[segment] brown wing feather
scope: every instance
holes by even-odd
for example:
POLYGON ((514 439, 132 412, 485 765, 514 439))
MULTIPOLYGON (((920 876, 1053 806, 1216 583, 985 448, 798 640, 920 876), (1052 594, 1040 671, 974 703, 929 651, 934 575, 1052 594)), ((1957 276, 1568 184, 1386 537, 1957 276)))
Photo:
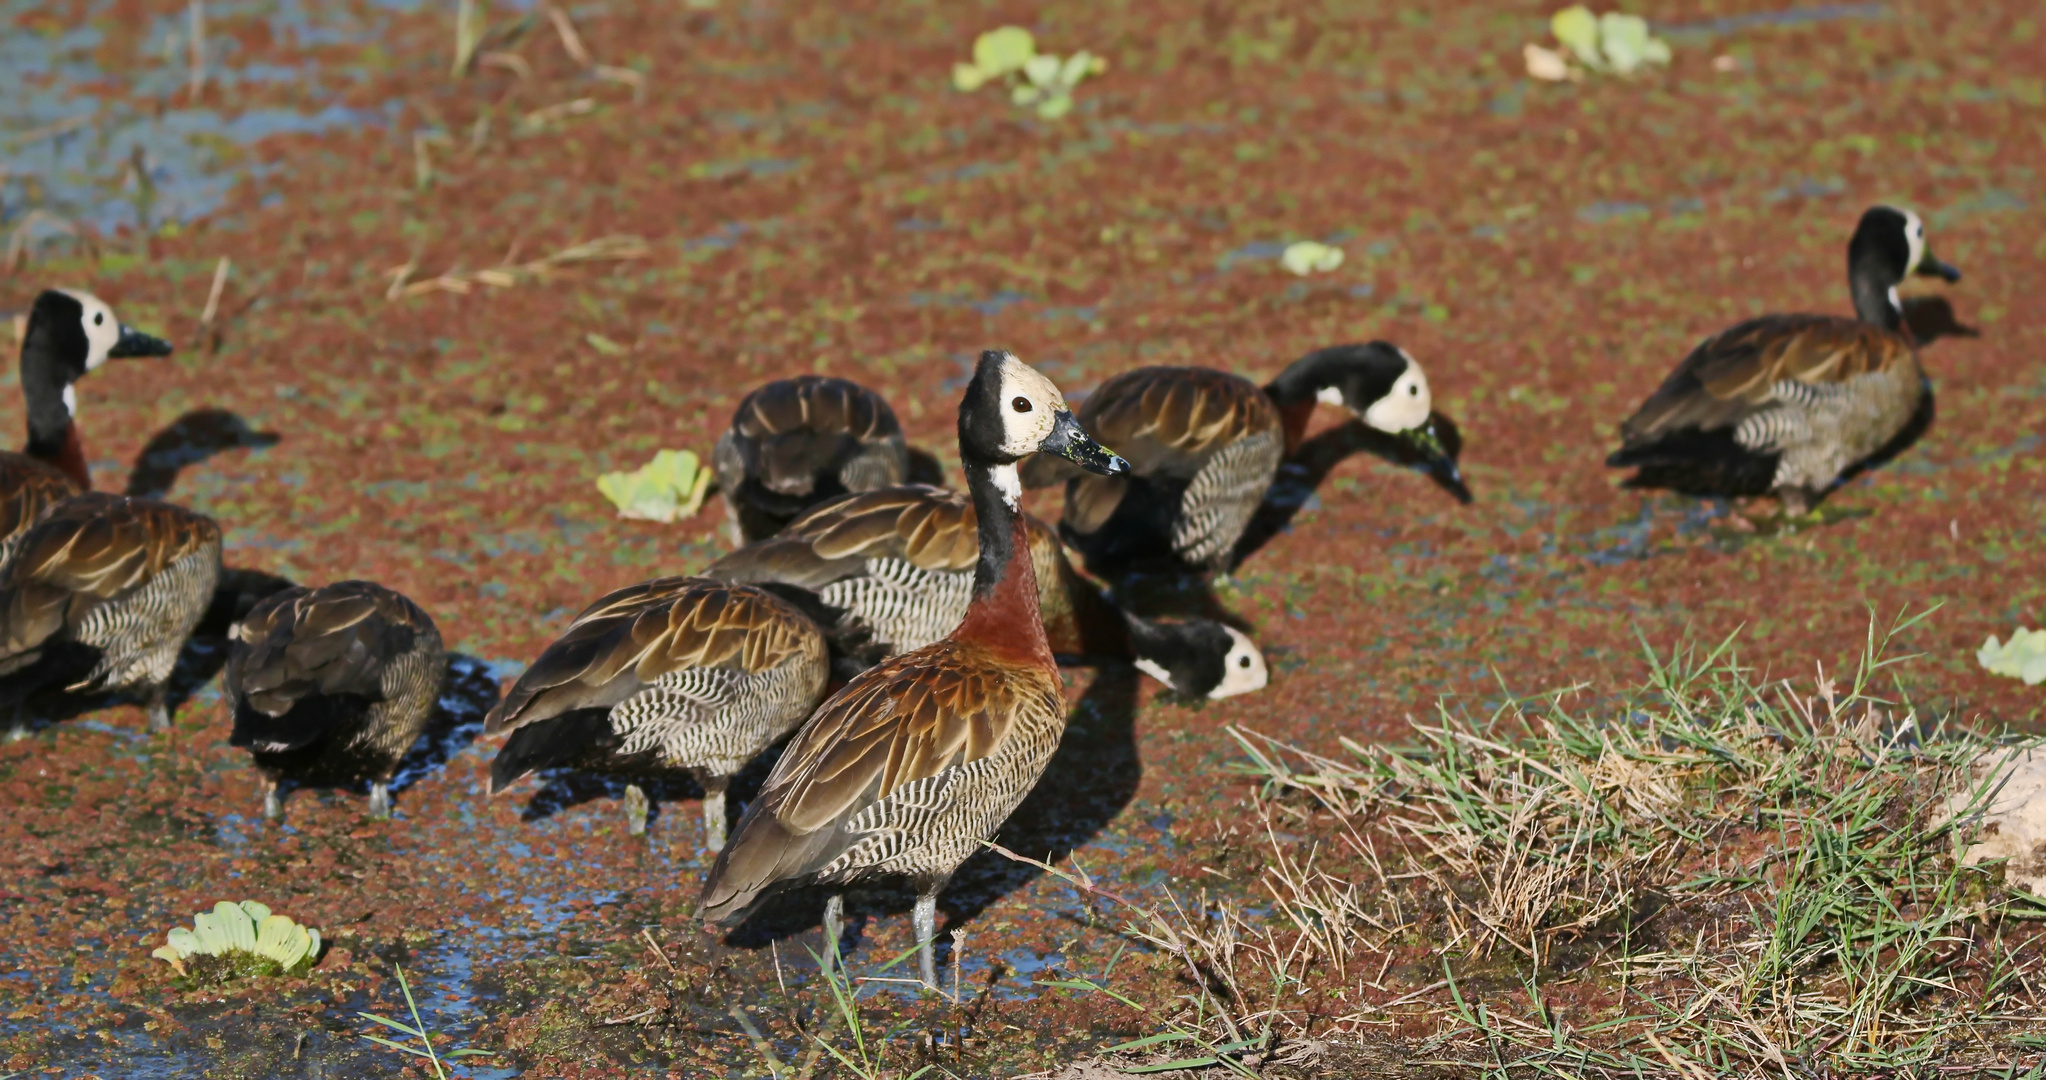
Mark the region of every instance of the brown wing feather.
MULTIPOLYGON (((903 485, 835 499, 801 515, 777 536, 748 546, 719 559, 704 571, 705 576, 728 581, 787 584, 811 590, 865 572, 868 559, 902 559, 921 569, 937 572, 968 572, 978 559, 977 515, 965 494, 924 485, 903 485)), ((1031 514, 1024 515, 1039 592, 1040 605, 1053 652, 1083 652, 1081 637, 1088 629, 1077 625, 1072 593, 1077 574, 1067 560, 1056 530, 1031 514)))
POLYGON ((86 493, 61 502, 25 535, 0 580, 0 618, 6 621, 0 655, 11 656, 35 647, 59 631, 72 617, 142 585, 180 559, 220 545, 220 527, 208 517, 159 501, 100 493, 86 493))
POLYGON ((825 656, 821 632, 788 602, 756 588, 698 577, 669 577, 637 584, 604 596, 579 615, 559 639, 548 646, 486 718, 485 734, 495 735, 575 709, 611 707, 668 673, 699 667, 725 666, 750 674, 767 670, 796 655, 825 656))
MULTIPOLYGON (((810 494, 819 476, 834 471, 862 446, 884 443, 899 446, 902 442, 901 426, 887 403, 876 393, 848 380, 811 375, 768 383, 747 396, 736 411, 732 425, 747 473, 769 490, 784 495, 810 494)), ((735 486, 741 477, 719 478, 721 483, 735 486)))
POLYGON ((1062 708, 1057 684, 1047 673, 1003 663, 975 644, 947 639, 888 660, 863 673, 816 711, 781 758, 761 794, 767 809, 790 830, 807 833, 822 828, 868 802, 883 799, 909 783, 993 754, 1027 710, 1062 708))
POLYGON ((0 545, 26 532, 41 516, 58 502, 80 493, 81 489, 65 474, 50 464, 23 454, 0 452, 0 545))
POLYGON ((1901 335, 1859 320, 1820 315, 1774 315, 1747 321, 1701 342, 1622 427, 1623 441, 1629 449, 1681 429, 1714 430, 1732 427, 1768 401, 1772 386, 1787 379, 1812 384, 1836 383, 1916 361, 1911 346, 1901 335))
POLYGON ((922 485, 903 485, 837 498, 805 512, 774 537, 749 545, 720 559, 705 570, 705 576, 739 582, 777 582, 811 589, 863 572, 866 560, 878 558, 904 559, 924 570, 955 571, 971 569, 978 555, 972 507, 964 495, 922 485))
POLYGON ((440 635, 430 616, 408 598, 368 581, 346 581, 316 589, 292 588, 262 600, 234 629, 227 686, 231 696, 245 698, 250 706, 270 716, 283 716, 299 699, 315 694, 355 694, 373 701, 382 699, 384 673, 394 660, 413 651, 425 639, 433 651, 440 651, 440 635))
POLYGON ((1113 378, 1089 395, 1077 418, 1089 433, 1130 461, 1134 475, 1192 478, 1213 454, 1233 442, 1258 433, 1280 431, 1282 418, 1264 391, 1247 380, 1228 373, 1198 367, 1153 367, 1133 370, 1113 378))

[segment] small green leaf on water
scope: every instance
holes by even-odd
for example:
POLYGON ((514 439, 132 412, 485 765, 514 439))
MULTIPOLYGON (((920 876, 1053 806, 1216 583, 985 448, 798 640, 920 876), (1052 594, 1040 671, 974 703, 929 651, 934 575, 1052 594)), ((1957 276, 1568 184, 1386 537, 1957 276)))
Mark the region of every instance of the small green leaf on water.
POLYGON ((1049 55, 1038 55, 1032 57, 1024 64, 1022 69, 1025 76, 1032 84, 1041 88, 1050 89, 1059 84, 1062 65, 1058 57, 1049 55))
POLYGON ((637 470, 602 474, 597 481, 598 489, 617 507, 621 518, 670 522, 693 515, 701 506, 711 478, 710 471, 702 466, 693 451, 664 450, 658 452, 651 462, 637 470))
POLYGON ((1013 26, 1005 26, 980 34, 973 46, 974 65, 989 78, 998 77, 1021 68, 1036 55, 1034 37, 1028 30, 1013 26))
POLYGON ((1069 94, 1059 94, 1048 98, 1039 104, 1036 111, 1041 118, 1049 120, 1057 119, 1069 113, 1073 106, 1074 100, 1069 94))
POLYGON ((585 335, 587 343, 604 355, 611 356, 623 355, 627 351, 626 347, 603 335, 592 332, 585 335))
POLYGON ((2030 630, 2019 628, 2014 630, 2008 642, 2001 642, 1992 634, 1977 654, 1978 661, 1983 668, 1993 673, 2020 679, 2029 686, 2036 686, 2046 681, 2046 629, 2030 630))
POLYGON ((1613 70, 1621 74, 1631 73, 1648 61, 1647 56, 1650 39, 1646 20, 1637 15, 1609 12, 1600 17, 1599 26, 1603 54, 1613 70))
POLYGON ((1574 5, 1554 13, 1551 22, 1551 30, 1556 39, 1588 66, 1597 67, 1601 64, 1599 20, 1584 5, 1574 5))
POLYGON ((1311 273, 1332 271, 1341 265, 1344 259, 1344 252, 1339 248, 1313 241, 1300 241, 1288 245, 1281 254, 1281 265, 1289 272, 1302 277, 1311 273))

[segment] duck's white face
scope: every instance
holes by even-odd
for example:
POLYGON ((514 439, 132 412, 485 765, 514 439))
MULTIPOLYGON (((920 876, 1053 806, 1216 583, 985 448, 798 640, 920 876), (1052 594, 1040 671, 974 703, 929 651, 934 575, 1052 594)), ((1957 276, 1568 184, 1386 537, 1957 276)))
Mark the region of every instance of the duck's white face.
POLYGON ((1906 270, 1907 274, 1917 271, 1924 261, 1927 247, 1923 222, 1915 212, 1903 209, 1902 213, 1905 219, 1905 233, 1909 249, 1909 257, 1906 270))
POLYGON ((1220 699, 1261 690, 1268 683, 1268 669, 1262 653, 1248 636, 1233 628, 1225 626, 1224 630, 1230 637, 1232 645, 1224 660, 1224 674, 1221 680, 1207 695, 1210 699, 1220 699))
POLYGON ((91 371, 105 363, 121 337, 122 331, 121 325, 107 304, 92 294, 73 290, 59 290, 78 302, 82 309, 82 325, 88 344, 88 351, 84 361, 85 370, 91 371))
POLYGON ((1000 392, 1002 427, 1001 449, 1005 454, 1021 457, 1034 452, 1052 434, 1058 414, 1069 411, 1058 388, 1046 377, 1011 354, 1005 354, 1000 371, 1000 392))
POLYGON ((1411 355, 1401 348, 1400 355, 1406 360, 1406 368, 1383 397, 1365 407, 1360 417, 1368 426, 1389 434, 1394 434, 1420 427, 1427 422, 1432 412, 1432 396, 1425 373, 1411 355))

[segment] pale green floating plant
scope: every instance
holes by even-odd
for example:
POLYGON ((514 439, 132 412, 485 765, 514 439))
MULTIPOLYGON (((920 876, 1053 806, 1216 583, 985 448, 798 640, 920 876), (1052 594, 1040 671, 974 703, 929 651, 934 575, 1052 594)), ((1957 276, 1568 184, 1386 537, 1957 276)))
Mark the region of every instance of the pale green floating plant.
POLYGON ((1302 277, 1312 273, 1332 271, 1341 265, 1345 258, 1343 249, 1313 241, 1299 241, 1287 245, 1280 257, 1281 265, 1289 272, 1302 277))
MULTIPOLYGON (((1648 65, 1667 65, 1673 57, 1668 43, 1652 35, 1645 18, 1613 11, 1597 17, 1585 5, 1573 5, 1552 15, 1551 32, 1575 60, 1588 70, 1628 75, 1648 65)), ((1530 75, 1551 81, 1581 77, 1570 68, 1562 55, 1532 44, 1524 48, 1530 75)))
POLYGON ((1083 79, 1106 71, 1106 60, 1083 50, 1063 59, 1055 55, 1037 52, 1034 36, 1021 27, 1006 26, 982 34, 975 40, 973 62, 955 64, 953 74, 954 87, 965 92, 975 91, 996 80, 1008 80, 1012 103, 1020 107, 1032 107, 1042 119, 1057 119, 1069 113, 1073 106, 1073 91, 1083 79))
POLYGON ((2002 642, 1994 635, 1989 636, 1977 655, 1978 661, 1983 668, 1993 673, 2019 679, 2029 686, 2036 686, 2046 681, 2046 629, 2016 628, 2007 642, 2002 642))
POLYGON ((598 478, 597 487, 617 508, 621 518, 670 522, 693 515, 700 509, 712 476, 692 451, 664 450, 658 452, 650 463, 636 470, 603 474, 598 478))
POLYGON ((195 957, 216 957, 231 962, 245 958, 257 962, 252 965, 232 965, 248 974, 291 973, 307 970, 318 960, 321 944, 319 931, 302 926, 258 902, 245 900, 238 903, 218 902, 212 911, 195 914, 192 928, 178 927, 167 932, 167 944, 151 952, 153 957, 167 961, 180 975, 188 974, 188 963, 195 957), (266 971, 267 964, 275 964, 275 972, 266 971))

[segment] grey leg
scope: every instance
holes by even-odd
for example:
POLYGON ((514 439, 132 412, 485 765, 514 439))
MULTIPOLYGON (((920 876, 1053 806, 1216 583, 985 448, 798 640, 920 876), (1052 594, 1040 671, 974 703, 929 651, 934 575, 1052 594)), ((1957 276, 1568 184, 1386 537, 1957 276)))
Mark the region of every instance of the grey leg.
POLYGON ((839 961, 839 947, 843 923, 843 897, 834 893, 826 902, 822 923, 824 950, 822 957, 822 969, 828 973, 839 961))
POLYGON ((934 991, 938 990, 934 953, 936 892, 918 895, 913 911, 913 927, 919 946, 919 974, 925 987, 934 991))
POLYGON ((165 732, 171 729, 171 719, 167 704, 167 686, 158 685, 149 688, 146 692, 145 709, 148 719, 149 730, 157 732, 165 732))
POLYGON ((650 810, 650 802, 644 791, 636 784, 628 784, 624 794, 625 811, 627 816, 628 836, 645 836, 650 810))
POLYGON ((722 776, 700 776, 699 779, 705 791, 703 811, 705 825, 706 845, 713 852, 721 851, 726 845, 728 838, 726 795, 729 778, 722 776))
POLYGON ((7 729, 6 738, 8 742, 14 742, 27 738, 30 732, 29 717, 25 702, 16 702, 12 709, 7 729))
POLYGON ((389 818, 393 812, 387 783, 383 781, 376 781, 371 783, 369 801, 369 810, 372 817, 379 818, 389 818))
POLYGON ((264 817, 270 821, 278 821, 282 819, 283 813, 279 782, 275 780, 267 780, 264 789, 264 817))

